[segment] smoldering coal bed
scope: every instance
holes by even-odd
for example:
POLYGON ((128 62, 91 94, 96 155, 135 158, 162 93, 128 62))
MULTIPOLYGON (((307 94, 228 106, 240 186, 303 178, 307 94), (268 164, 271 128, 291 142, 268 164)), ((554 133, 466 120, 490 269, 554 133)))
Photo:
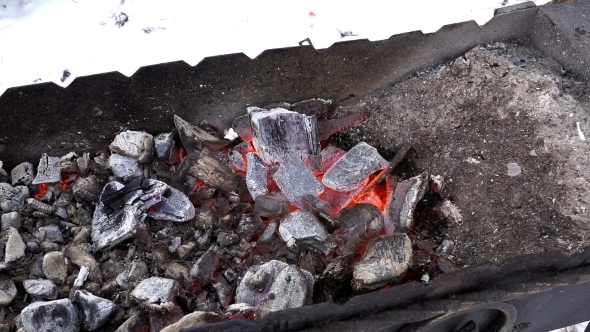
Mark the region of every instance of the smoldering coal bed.
POLYGON ((200 313, 199 324, 239 318, 258 319, 272 312, 329 301, 342 304, 354 295, 414 280, 423 282, 459 268, 451 256, 456 243, 443 232, 463 221, 442 176, 431 176, 425 172, 405 180, 396 175, 396 168, 411 148, 412 136, 389 162, 371 145, 361 141, 347 152, 326 142, 332 134, 358 125, 371 116, 365 111, 334 119, 321 119, 334 108, 333 101, 314 99, 291 104, 284 102, 262 108, 249 107, 246 115, 238 117, 224 134, 210 126, 198 127, 175 115, 173 131, 157 135, 129 130, 117 134, 108 149, 94 155, 70 153, 60 157, 43 154, 37 166, 24 162, 4 174, 1 193, 3 272, 22 281, 26 296, 16 297, 14 281, 7 281, 10 290, 4 294, 4 302, 23 312, 13 323, 27 331, 60 329, 66 331, 107 329, 124 331, 174 329, 174 324, 200 313))

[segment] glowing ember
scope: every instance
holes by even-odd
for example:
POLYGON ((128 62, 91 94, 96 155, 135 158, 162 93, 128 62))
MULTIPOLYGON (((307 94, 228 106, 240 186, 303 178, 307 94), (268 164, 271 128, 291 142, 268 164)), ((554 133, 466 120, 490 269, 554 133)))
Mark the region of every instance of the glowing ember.
POLYGON ((37 192, 38 193, 34 194, 33 198, 38 199, 39 199, 45 194, 47 190, 47 185, 44 183, 42 183, 37 185, 37 192))

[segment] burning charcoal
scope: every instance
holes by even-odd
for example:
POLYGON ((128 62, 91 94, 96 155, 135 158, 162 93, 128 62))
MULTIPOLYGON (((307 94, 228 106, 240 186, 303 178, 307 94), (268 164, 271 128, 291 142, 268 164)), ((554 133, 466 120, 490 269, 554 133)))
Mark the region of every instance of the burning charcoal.
POLYGON ((13 187, 7 183, 0 183, 0 208, 5 212, 12 212, 24 208, 26 199, 29 197, 29 191, 28 187, 24 186, 19 186, 13 187))
POLYGON ((340 148, 330 145, 322 150, 320 154, 321 158, 321 172, 324 173, 339 159, 347 153, 340 148))
POLYGON ((165 220, 181 222, 194 218, 194 207, 184 194, 160 181, 151 179, 142 181, 138 179, 131 182, 125 186, 117 181, 109 182, 104 188, 94 214, 92 225, 92 238, 95 250, 99 250, 116 245, 133 236, 139 223, 148 215, 157 220, 165 220))
POLYGON ((317 127, 317 121, 315 116, 309 116, 279 108, 268 111, 250 112, 250 118, 254 147, 260 152, 260 156, 266 164, 274 164, 281 163, 289 157, 306 158, 315 155, 319 155, 320 149, 320 142, 318 138, 317 127))
POLYGON ((247 199, 248 191, 245 180, 236 174, 228 167, 215 158, 209 149, 204 149, 195 164, 189 169, 188 174, 198 179, 208 186, 218 188, 223 192, 232 196, 237 196, 245 200, 247 199))
POLYGON ((235 118, 232 125, 232 128, 237 135, 244 141, 252 139, 252 135, 250 123, 250 118, 249 114, 246 114, 235 118))
POLYGON ((247 154, 247 164, 246 183, 249 191, 251 195, 254 200, 261 195, 265 195, 268 193, 267 182, 267 172, 266 168, 261 159, 257 154, 251 152, 247 154))
POLYGON ((11 174, 12 184, 13 186, 20 185, 28 186, 31 185, 34 179, 34 169, 32 164, 28 162, 23 162, 12 169, 11 174))
POLYGON ((251 240, 254 235, 261 233, 264 229, 265 225, 259 217, 253 214, 243 214, 240 220, 237 230, 237 235, 249 241, 251 240))
POLYGON ((88 177, 82 178, 77 179, 72 187, 74 198, 78 201, 83 201, 94 204, 98 203, 102 188, 96 176, 94 175, 89 175, 88 177))
POLYGON ((225 147, 230 142, 211 135, 204 130, 189 123, 178 116, 174 114, 174 120, 175 126, 183 145, 187 152, 191 153, 197 150, 202 150, 204 147, 214 151, 217 151, 225 147))
POLYGON ((370 112, 355 112, 350 115, 343 118, 332 119, 326 120, 318 121, 318 134, 321 141, 327 140, 331 135, 358 125, 370 118, 370 112))
POLYGON ((62 284, 65 280, 67 276, 67 265, 65 257, 63 253, 57 251, 53 251, 46 254, 43 258, 43 272, 46 277, 51 280, 58 284, 62 284))
POLYGON ((96 296, 84 290, 78 290, 75 294, 75 302, 79 309, 82 326, 85 330, 90 331, 96 330, 105 323, 116 310, 117 306, 113 302, 96 296))
POLYGON ((394 234, 392 235, 380 236, 369 243, 362 259, 354 265, 352 286, 355 291, 361 291, 372 290, 399 280, 406 274, 412 259, 412 248, 410 238, 405 234, 394 234))
POLYGON ((247 167, 243 157, 238 151, 233 150, 228 153, 229 160, 230 158, 231 166, 236 170, 238 170, 245 173, 247 172, 247 167))
POLYGON ((379 235, 384 226, 383 217, 380 210, 372 204, 360 203, 352 206, 352 207, 343 209, 340 213, 338 217, 342 224, 341 230, 344 242, 339 248, 346 254, 351 253, 363 242, 379 235))
POLYGON ((459 225, 462 221, 462 217, 458 208, 453 203, 448 200, 443 201, 433 208, 433 211, 437 216, 440 222, 445 225, 449 227, 453 227, 459 225))
POLYGON ((13 301, 16 296, 17 292, 17 289, 13 281, 8 279, 2 279, 4 280, 0 280, 0 306, 5 306, 9 304, 13 301))
POLYGON ((219 217, 210 210, 205 208, 198 208, 195 213, 195 217, 193 221, 196 228, 201 230, 214 229, 218 229, 218 221, 219 217))
POLYGON ((330 236, 319 222, 314 215, 307 211, 303 210, 297 210, 283 217, 280 223, 279 228, 279 233, 282 239, 287 245, 290 248, 306 247, 322 253, 326 255, 335 248, 335 244, 330 236))
POLYGON ((332 100, 314 99, 310 99, 312 100, 307 100, 303 101, 290 105, 290 110, 296 112, 301 113, 307 115, 311 115, 319 117, 328 113, 332 105, 332 100))
POLYGON ((213 287, 217 296, 219 302, 222 308, 226 308, 229 305, 233 298, 233 290, 221 274, 213 274, 211 281, 213 287))
POLYGON ((209 283, 211 274, 215 272, 219 264, 221 257, 215 248, 211 248, 200 257, 195 263, 190 272, 191 276, 199 281, 201 285, 205 285, 209 283))
POLYGON ((177 322, 164 328, 159 332, 178 332, 187 331, 184 329, 189 329, 193 327, 214 323, 226 320, 226 318, 218 314, 211 312, 196 311, 186 315, 181 319, 177 322))
POLYGON ((364 142, 360 142, 329 168, 324 175, 322 182, 325 186, 338 191, 349 191, 357 188, 373 173, 377 171, 388 167, 389 163, 379 154, 375 148, 364 142))
POLYGON ((133 158, 117 154, 112 154, 109 159, 109 168, 112 172, 115 177, 124 181, 128 181, 132 179, 139 178, 143 177, 143 171, 142 167, 138 164, 138 160, 133 158))
POLYGON ((422 173, 422 174, 404 181, 397 183, 395 189, 390 196, 387 203, 384 217, 386 234, 392 234, 397 231, 406 232, 411 229, 413 222, 414 210, 417 204, 422 198, 428 184, 428 173, 422 173))
POLYGON ((11 227, 17 229, 17 230, 20 228, 21 224, 21 218, 19 213, 17 212, 8 212, 10 213, 6 213, 2 214, 1 219, 1 230, 5 230, 11 227))
POLYGON ((79 328, 78 313, 76 309, 69 299, 62 299, 58 300, 43 302, 35 302, 29 305, 22 310, 21 315, 23 327, 26 332, 43 331, 79 332, 79 328))
POLYGON ((287 206, 286 202, 278 198, 271 196, 265 195, 261 195, 256 197, 254 208, 254 214, 255 214, 261 217, 270 217, 277 216, 283 214, 286 210, 287 206))
POLYGON ((4 269, 8 263, 13 262, 19 259, 25 255, 25 251, 26 247, 19 233, 16 229, 12 228, 8 228, 0 233, 0 257, 2 257, 2 263, 0 263, 0 270, 4 269))
POLYGON ((331 261, 326 267, 322 273, 322 277, 336 280, 343 281, 351 277, 353 273, 353 264, 354 255, 350 254, 348 255, 340 256, 331 261))
POLYGON ((36 279, 31 280, 23 280, 23 286, 26 292, 30 295, 36 298, 51 300, 55 300, 57 297, 57 289, 54 283, 49 280, 43 279, 36 279))
POLYGON ((173 304, 165 311, 157 310, 153 310, 148 313, 149 317, 150 332, 153 331, 162 331, 166 327, 175 323, 181 320, 184 315, 184 313, 182 309, 179 305, 173 304))
POLYGON ((455 243, 453 240, 449 239, 444 239, 441 244, 437 247, 436 252, 439 255, 444 255, 451 256, 453 252, 455 247, 455 243))
POLYGON ((179 290, 179 285, 177 281, 171 279, 156 277, 151 277, 140 282, 129 295, 149 310, 166 310, 173 306, 173 302, 177 295, 179 290))
POLYGON ((125 290, 129 287, 130 283, 133 284, 144 278, 148 272, 148 268, 146 264, 142 261, 134 261, 130 266, 116 277, 116 283, 125 290))
POLYGON ((220 232, 217 237, 217 242, 221 248, 227 247, 235 244, 239 242, 240 239, 238 235, 231 233, 224 232, 220 232))
POLYGON ((324 226, 325 226, 329 233, 331 233, 335 230, 341 227, 341 223, 338 219, 333 217, 330 213, 332 206, 328 203, 312 195, 305 195, 303 198, 303 208, 313 213, 324 226))
POLYGON ((46 155, 48 154, 43 154, 40 159, 36 177, 32 182, 33 185, 44 183, 56 183, 61 180, 60 157, 50 157, 46 155))
POLYGON ((246 303, 235 303, 228 306, 225 310, 225 316, 231 319, 237 319, 241 318, 254 320, 255 316, 256 308, 246 303))
POLYGON ((278 235, 277 236, 278 222, 276 221, 271 221, 259 238, 256 244, 257 249, 262 252, 269 252, 271 248, 274 243, 277 239, 278 235))
POLYGON ((222 217, 219 221, 219 225, 220 229, 228 231, 234 231, 237 227, 242 216, 244 211, 249 208, 249 204, 235 204, 227 213, 226 215, 222 217))
POLYGON ((236 292, 236 303, 244 303, 259 308, 261 317, 270 312, 291 308, 299 307, 310 303, 314 280, 313 276, 308 271, 302 270, 293 265, 289 265, 279 261, 273 260, 261 265, 254 265, 250 267, 240 282, 236 292))
POLYGON ((323 186, 315 177, 309 168, 297 157, 289 157, 279 168, 273 177, 284 195, 291 202, 297 205, 302 205, 301 198, 308 194, 315 196, 323 192, 323 186))
POLYGON ((154 149, 154 141, 153 136, 145 132, 131 131, 126 131, 118 134, 110 145, 109 147, 113 154, 117 154, 135 159, 140 163, 145 164, 151 162, 154 149))

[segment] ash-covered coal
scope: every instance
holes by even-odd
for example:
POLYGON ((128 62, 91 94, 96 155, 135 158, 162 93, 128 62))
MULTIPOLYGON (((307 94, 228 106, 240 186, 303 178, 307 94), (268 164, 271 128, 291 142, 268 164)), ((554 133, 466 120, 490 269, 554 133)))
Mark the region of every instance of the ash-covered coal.
POLYGON ((437 275, 458 268, 452 258, 455 241, 442 235, 441 229, 461 222, 460 211, 452 204, 452 197, 441 196, 442 178, 429 179, 427 172, 405 180, 391 172, 408 150, 401 151, 391 162, 383 158, 375 148, 361 141, 348 152, 324 142, 333 133, 357 125, 369 117, 365 111, 337 119, 321 119, 334 105, 329 101, 314 99, 293 104, 281 103, 263 108, 249 107, 247 115, 236 118, 233 129, 242 140, 225 140, 220 131, 208 125, 197 126, 175 115, 170 133, 156 134, 128 130, 115 135, 109 148, 93 155, 73 152, 61 157, 43 154, 38 165, 22 163, 9 172, 0 169, 0 206, 2 210, 0 236, 0 303, 11 308, 4 321, 27 332, 43 330, 78 331, 104 331, 173 330, 228 319, 256 319, 276 311, 327 301, 344 302, 355 294, 414 279, 410 275, 437 275))

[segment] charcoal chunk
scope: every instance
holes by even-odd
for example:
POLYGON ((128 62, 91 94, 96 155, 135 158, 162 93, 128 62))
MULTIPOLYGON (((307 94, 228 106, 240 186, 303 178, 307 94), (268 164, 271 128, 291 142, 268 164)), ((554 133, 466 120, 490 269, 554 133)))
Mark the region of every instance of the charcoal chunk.
POLYGON ((247 164, 246 183, 249 191, 253 199, 255 199, 261 195, 265 195, 268 193, 267 182, 267 171, 265 166, 261 158, 256 154, 251 152, 247 154, 247 164))
POLYGON ((335 244, 330 236, 312 213, 304 210, 297 210, 283 217, 280 223, 279 228, 279 233, 282 240, 286 243, 288 247, 293 249, 303 247, 315 250, 326 255, 335 248, 335 244))
POLYGON ((232 124, 232 128, 237 135, 244 141, 252 139, 252 135, 250 123, 250 118, 249 114, 245 114, 243 115, 235 118, 232 124))
POLYGON ((35 302, 29 305, 22 310, 21 315, 23 327, 26 332, 49 331, 74 332, 79 332, 79 327, 78 314, 76 309, 69 299, 61 299, 57 300, 44 302, 35 302))
POLYGON ((133 290, 130 294, 132 298, 141 303, 147 304, 146 308, 153 308, 159 310, 165 310, 171 306, 179 291, 179 283, 176 281, 171 279, 156 277, 151 277, 140 282, 133 290))
POLYGON ((318 117, 328 113, 332 107, 333 101, 331 100, 327 100, 316 98, 318 99, 312 99, 298 102, 291 105, 289 109, 292 111, 300 113, 307 115, 312 115, 318 117))
POLYGON ((24 186, 19 186, 13 187, 7 183, 0 183, 0 208, 5 212, 11 212, 16 211, 25 207, 26 200, 29 196, 29 191, 28 187, 24 186))
POLYGON ((274 164, 281 163, 290 156, 308 158, 314 155, 319 155, 321 148, 317 128, 317 121, 315 116, 309 116, 294 112, 284 109, 278 108, 267 111, 250 112, 250 121, 254 146, 259 153, 263 161, 267 164, 274 164))
POLYGON ((20 228, 21 224, 21 218, 19 213, 17 212, 8 212, 10 213, 5 213, 1 215, 1 230, 5 230, 11 227, 12 227, 18 230, 20 228))
POLYGON ((433 208, 433 212, 438 216, 439 222, 449 227, 453 227, 459 225, 462 221, 462 217, 458 208, 450 200, 445 200, 433 208))
POLYGON ((44 279, 33 279, 29 280, 23 280, 23 286, 26 292, 32 296, 36 298, 51 300, 55 300, 57 297, 57 289, 55 285, 52 281, 44 279))
POLYGON ((373 172, 389 167, 389 162, 382 157, 375 148, 364 142, 360 142, 337 161, 327 170, 321 182, 326 186, 337 191, 349 191, 358 188, 373 172))
POLYGON ((8 279, 3 279, 1 280, 0 281, 0 306, 5 306, 9 304, 13 301, 16 296, 17 292, 17 289, 13 281, 8 279))
POLYGON ((192 219, 195 214, 194 207, 188 198, 179 191, 158 180, 143 180, 137 179, 125 185, 115 181, 109 182, 104 188, 94 214, 92 225, 92 239, 95 251, 116 245, 133 236, 137 227, 148 215, 155 219, 182 222, 192 219))
POLYGON ((23 162, 12 169, 11 174, 12 186, 21 185, 27 186, 31 185, 34 179, 34 172, 33 165, 28 162, 23 162))
POLYGON ((154 139, 154 143, 156 155, 157 159, 161 161, 166 162, 169 160, 172 147, 174 143, 174 131, 169 133, 164 133, 157 135, 154 139))
POLYGON ((345 255, 351 253, 363 242, 379 235, 383 228, 384 224, 383 217, 380 210, 372 204, 360 203, 352 206, 352 207, 343 209, 339 214, 338 218, 342 224, 341 229, 341 233, 344 240, 343 244, 339 247, 345 255))
POLYGON ((229 142, 229 141, 215 137, 199 127, 193 125, 176 115, 174 115, 174 123, 184 148, 190 153, 207 148, 213 151, 217 151, 225 147, 229 142))
POLYGON ((259 217, 253 214, 243 214, 238 225, 237 234, 248 241, 250 241, 254 235, 261 233, 264 229, 265 225, 259 217))
POLYGON ((352 285, 356 291, 361 291, 372 290, 399 280, 405 275, 410 265, 412 258, 412 248, 410 238, 405 234, 392 234, 378 237, 370 242, 361 260, 354 265, 352 285))
POLYGON ((420 175, 398 183, 388 199, 386 206, 384 218, 384 223, 386 234, 392 234, 397 231, 406 232, 411 229, 413 222, 414 211, 417 204, 423 197, 428 183, 428 173, 422 173, 420 175))
POLYGON ((100 195, 103 189, 95 175, 89 175, 88 177, 78 178, 72 186, 74 198, 78 201, 82 202, 83 201, 93 204, 98 203, 100 195))
POLYGON ((2 257, 2 262, 0 265, 0 270, 6 268, 7 264, 16 261, 24 256, 26 247, 19 233, 16 229, 12 228, 8 228, 0 233, 0 257, 2 257))
POLYGON ((210 150, 204 149, 196 161, 196 163, 189 169, 188 174, 198 179, 209 187, 219 188, 224 193, 228 195, 240 197, 243 201, 247 201, 251 199, 245 180, 236 174, 227 166, 217 159, 210 150))
POLYGON ((290 157, 285 160, 273 177, 282 192, 289 201, 299 206, 302 205, 302 197, 309 194, 315 196, 323 192, 323 186, 315 177, 309 168, 297 157, 290 157))
POLYGON ((117 154, 112 154, 109 158, 109 167, 115 177, 124 181, 128 181, 132 179, 139 178, 143 177, 143 169, 138 163, 137 159, 117 154))
POLYGON ((61 170, 60 163, 61 159, 58 157, 50 157, 45 153, 41 156, 37 171, 37 174, 35 178, 32 182, 32 184, 51 183, 58 183, 61 179, 61 170))
POLYGON ((200 257, 195 263, 190 272, 191 276, 199 281, 201 285, 205 285, 209 283, 211 276, 217 269, 221 256, 215 248, 211 248, 200 257))
POLYGON ((154 148, 154 140, 152 135, 144 132, 132 131, 125 131, 118 134, 110 145, 109 148, 113 153, 132 158, 137 160, 139 163, 144 164, 149 163, 152 159, 154 148))
POLYGON ((270 312, 291 308, 299 307, 311 303, 311 299, 315 280, 311 274, 307 271, 300 269, 296 266, 288 264, 275 260, 259 265, 254 265, 249 268, 240 282, 236 292, 236 303, 245 303, 251 306, 259 308, 259 313, 261 317, 270 312))
POLYGON ((82 327, 88 331, 95 331, 108 321, 111 315, 117 310, 117 306, 113 302, 94 295, 84 290, 78 290, 75 294, 75 302, 79 309, 81 321, 82 321, 82 327))
POLYGON ((280 199, 272 196, 265 195, 261 195, 256 197, 255 201, 254 210, 254 214, 255 214, 261 217, 270 217, 277 216, 282 214, 286 211, 287 207, 286 201, 280 199))
POLYGON ((53 251, 46 254, 43 258, 43 264, 42 266, 44 275, 49 279, 58 284, 62 284, 65 280, 67 276, 67 265, 65 255, 62 253, 57 251, 53 251))

